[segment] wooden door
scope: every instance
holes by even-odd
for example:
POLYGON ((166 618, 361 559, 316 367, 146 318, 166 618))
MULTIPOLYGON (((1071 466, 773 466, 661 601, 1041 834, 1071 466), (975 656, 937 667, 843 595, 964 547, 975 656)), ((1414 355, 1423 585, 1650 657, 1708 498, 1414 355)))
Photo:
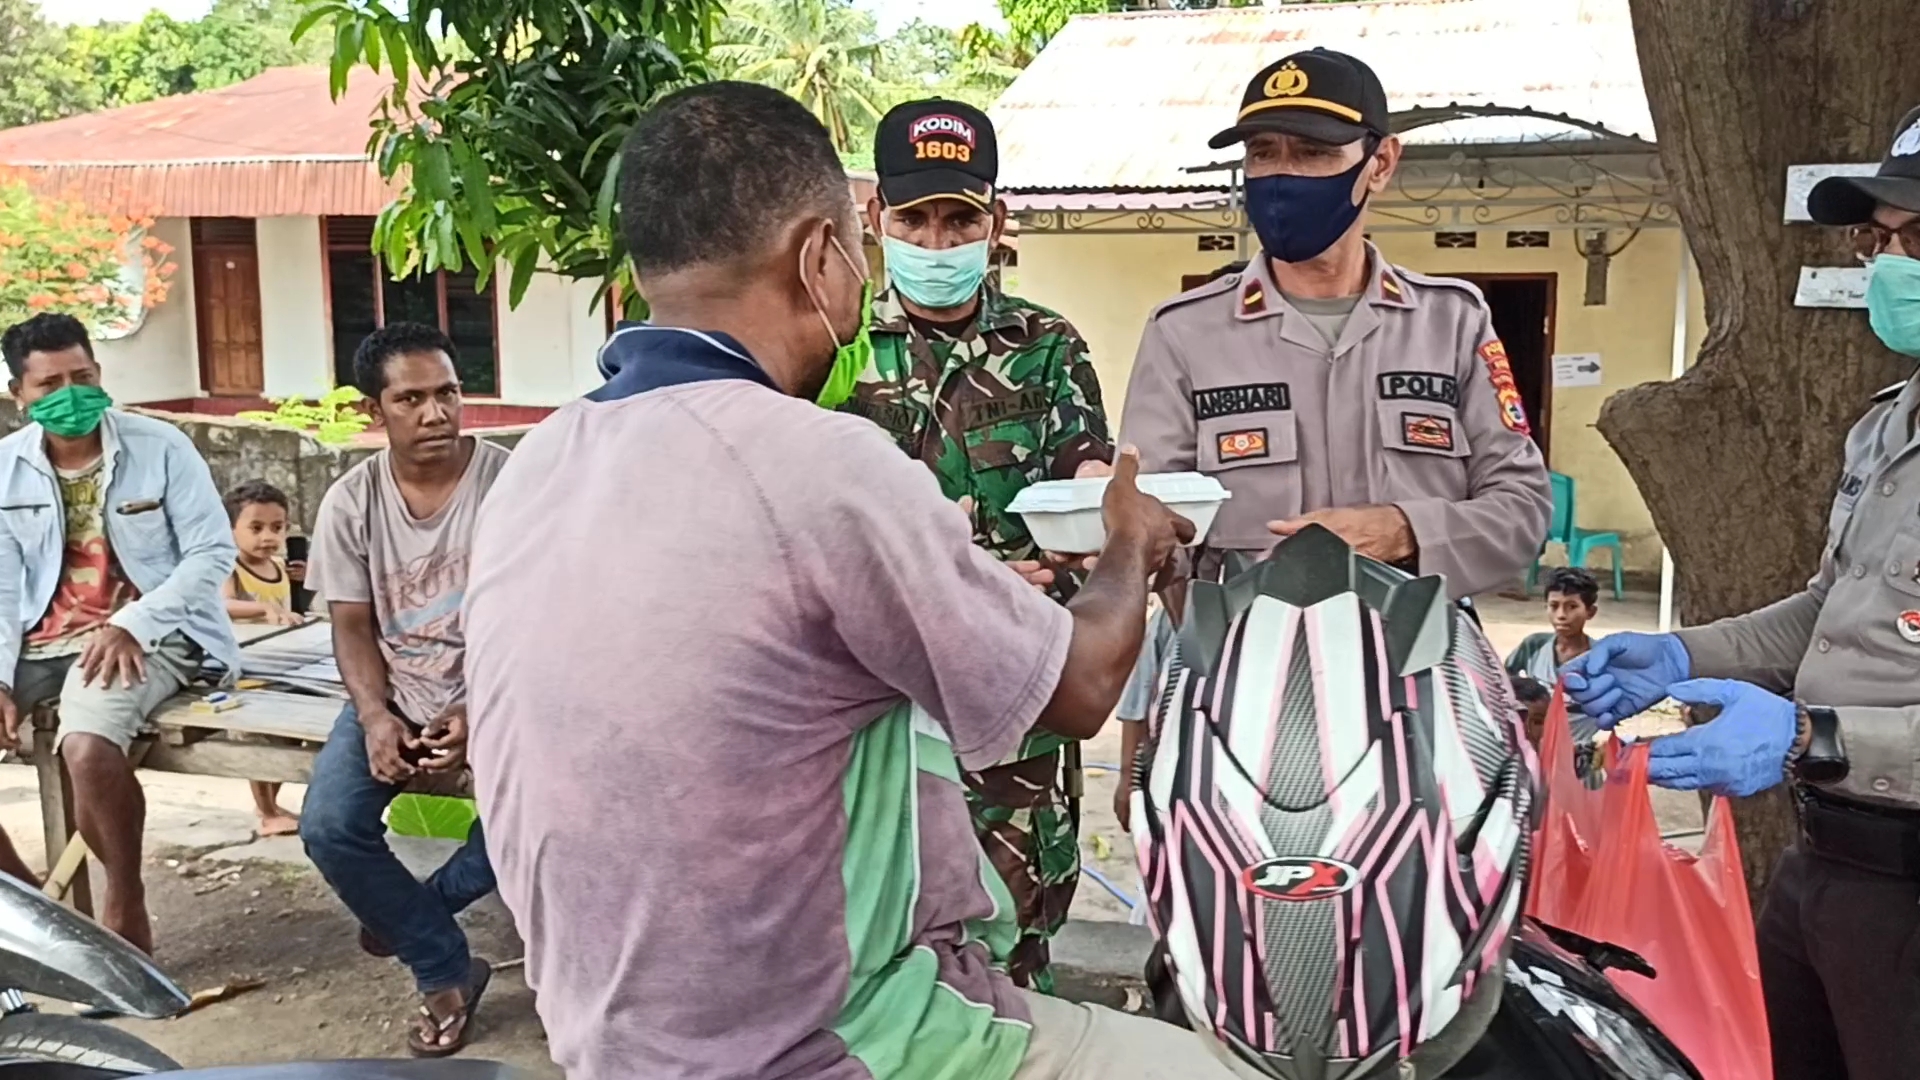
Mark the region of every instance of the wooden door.
POLYGON ((196 218, 192 220, 192 255, 202 389, 213 396, 259 396, 264 389, 259 259, 253 218, 196 218))

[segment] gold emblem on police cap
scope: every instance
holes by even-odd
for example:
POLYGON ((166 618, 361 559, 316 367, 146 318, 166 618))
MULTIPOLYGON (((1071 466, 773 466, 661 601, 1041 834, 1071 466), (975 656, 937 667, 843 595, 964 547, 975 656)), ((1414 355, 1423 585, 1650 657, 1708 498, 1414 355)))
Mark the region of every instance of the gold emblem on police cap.
POLYGON ((1265 82, 1264 91, 1267 98, 1292 97, 1305 93, 1309 85, 1308 75, 1294 63, 1289 62, 1270 76, 1265 82))

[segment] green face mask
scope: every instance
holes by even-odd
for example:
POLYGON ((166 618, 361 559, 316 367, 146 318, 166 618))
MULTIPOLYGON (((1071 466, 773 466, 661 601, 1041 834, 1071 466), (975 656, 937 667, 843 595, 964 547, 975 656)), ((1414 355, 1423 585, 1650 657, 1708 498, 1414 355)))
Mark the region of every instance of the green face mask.
MULTIPOLYGON (((836 408, 851 398, 859 376, 870 364, 872 357, 872 346, 870 334, 873 289, 870 280, 863 287, 859 327, 852 341, 837 347, 829 377, 816 399, 818 404, 829 409, 836 408)), ((833 334, 830 322, 827 329, 833 334)))
MULTIPOLYGON (((829 409, 836 408, 850 399, 859 376, 871 361, 872 353, 870 331, 873 291, 871 282, 836 239, 832 239, 834 247, 851 272, 864 283, 857 328, 851 340, 842 345, 825 309, 809 290, 809 297, 836 347, 833 362, 826 382, 816 397, 817 404, 829 409)), ((803 274, 807 259, 803 248, 801 259, 803 274)))
POLYGON ((1912 358, 1920 359, 1920 259, 1883 253, 1874 260, 1866 298, 1872 328, 1889 349, 1912 358))
POLYGON ((91 434, 99 427, 103 414, 112 404, 110 396, 98 386, 71 384, 36 401, 28 408, 28 416, 50 434, 65 438, 79 438, 91 434))

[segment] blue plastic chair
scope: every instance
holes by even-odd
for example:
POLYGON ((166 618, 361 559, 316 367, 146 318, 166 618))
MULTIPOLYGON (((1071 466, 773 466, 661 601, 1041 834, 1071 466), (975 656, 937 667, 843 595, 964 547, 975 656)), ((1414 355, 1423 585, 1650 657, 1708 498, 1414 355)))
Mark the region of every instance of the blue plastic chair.
POLYGON ((1584 530, 1575 525, 1575 483, 1571 477, 1555 472, 1549 472, 1553 504, 1549 532, 1528 573, 1527 592, 1531 595, 1541 568, 1541 558, 1548 544, 1560 544, 1566 548, 1569 566, 1585 567, 1591 552, 1602 549, 1610 549, 1614 600, 1623 599, 1623 549, 1619 533, 1584 530))

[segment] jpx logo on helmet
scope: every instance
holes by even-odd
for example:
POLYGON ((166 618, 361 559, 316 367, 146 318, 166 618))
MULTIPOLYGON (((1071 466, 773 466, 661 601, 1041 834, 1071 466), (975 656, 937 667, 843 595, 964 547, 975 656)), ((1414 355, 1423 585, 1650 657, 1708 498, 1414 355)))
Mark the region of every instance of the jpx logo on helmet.
POLYGON ((961 118, 948 114, 934 114, 917 119, 909 128, 909 141, 918 142, 931 136, 948 136, 963 141, 970 147, 976 146, 976 133, 974 127, 961 118))
POLYGON ((1247 868, 1242 874, 1242 883, 1252 894, 1273 900, 1295 902, 1320 900, 1347 892, 1358 884, 1359 876, 1355 867, 1342 861, 1311 856, 1287 856, 1261 862, 1247 868))

